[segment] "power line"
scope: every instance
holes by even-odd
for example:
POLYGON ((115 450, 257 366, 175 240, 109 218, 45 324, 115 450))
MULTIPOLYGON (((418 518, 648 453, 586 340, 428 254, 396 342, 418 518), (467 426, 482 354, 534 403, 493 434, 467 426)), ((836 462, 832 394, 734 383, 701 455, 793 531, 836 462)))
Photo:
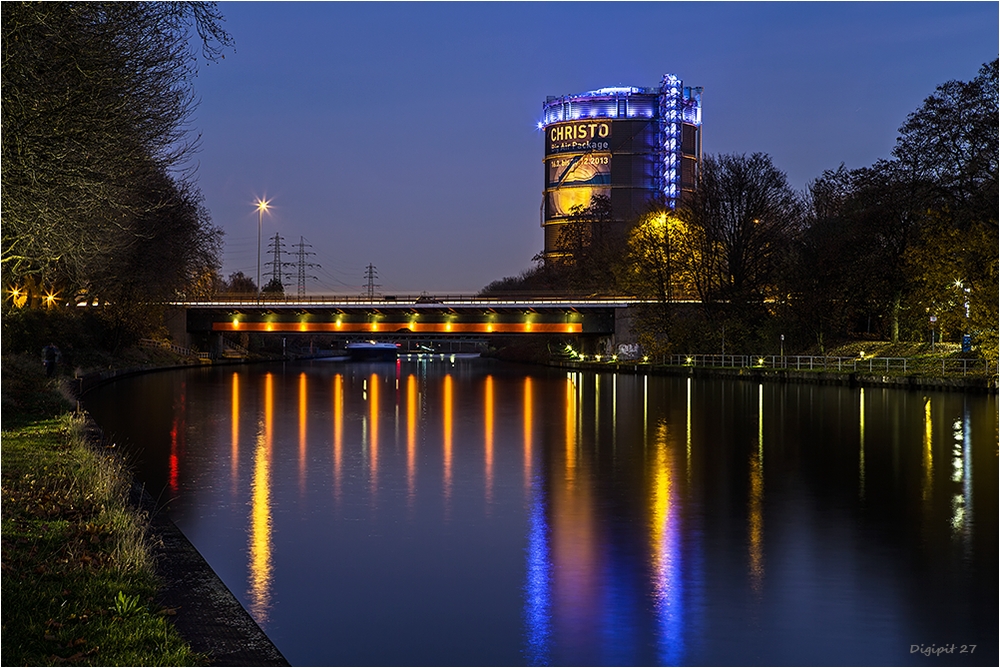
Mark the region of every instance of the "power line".
MULTIPOLYGON (((272 261, 265 263, 265 267, 271 266, 271 278, 268 285, 275 286, 282 286, 282 277, 290 278, 290 275, 284 273, 284 268, 291 265, 291 263, 282 262, 281 257, 284 248, 284 244, 278 232, 269 242, 269 251, 272 255, 272 261)), ((261 289, 259 285, 257 289, 261 289)))
MULTIPOLYGON (((306 244, 303 237, 300 236, 300 243, 292 247, 298 249, 296 252, 298 259, 297 266, 298 272, 297 279, 298 297, 305 297, 306 268, 320 267, 319 263, 310 263, 306 262, 306 256, 311 255, 315 255, 315 253, 304 249, 311 248, 311 244, 306 244)), ((317 276, 307 276, 314 280, 318 280, 317 276)))
POLYGON ((369 300, 374 300, 375 292, 375 288, 382 287, 374 281, 378 278, 376 268, 370 263, 367 267, 365 274, 365 277, 367 285, 367 295, 369 300))

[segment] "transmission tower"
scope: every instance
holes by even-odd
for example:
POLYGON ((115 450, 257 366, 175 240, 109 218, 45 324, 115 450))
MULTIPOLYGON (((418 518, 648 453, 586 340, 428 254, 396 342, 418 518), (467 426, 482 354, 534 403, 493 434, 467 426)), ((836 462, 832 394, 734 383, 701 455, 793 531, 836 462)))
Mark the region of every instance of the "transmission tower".
POLYGON ((280 236, 277 232, 269 242, 269 251, 272 255, 272 261, 264 264, 271 267, 270 272, 271 278, 267 285, 272 286, 282 286, 281 278, 287 276, 284 271, 285 267, 290 264, 282 262, 281 257, 284 248, 284 244, 280 236))
POLYGON ((369 264, 366 270, 365 275, 367 286, 367 296, 370 301, 374 301, 375 289, 382 286, 374 282, 378 277, 376 268, 371 264, 369 264))
POLYGON ((310 244, 305 243, 304 238, 300 236, 300 243, 292 246, 298 250, 295 251, 298 258, 297 264, 298 272, 298 297, 301 298, 305 296, 305 283, 307 278, 318 280, 316 276, 306 276, 306 268, 321 267, 316 263, 310 263, 306 262, 307 255, 315 255, 315 253, 304 249, 311 248, 310 244))

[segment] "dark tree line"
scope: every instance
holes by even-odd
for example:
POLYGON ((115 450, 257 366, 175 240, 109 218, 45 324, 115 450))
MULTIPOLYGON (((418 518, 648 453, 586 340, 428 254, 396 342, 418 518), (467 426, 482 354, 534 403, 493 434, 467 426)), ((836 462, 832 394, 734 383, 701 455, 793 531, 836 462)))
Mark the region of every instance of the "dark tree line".
POLYGON ((2 134, 2 269, 5 289, 17 289, 29 306, 49 302, 43 296, 52 294, 58 302, 107 304, 109 314, 127 326, 142 314, 140 306, 203 287, 217 266, 221 233, 211 222, 186 160, 197 143, 187 129, 195 103, 192 85, 198 60, 190 44, 200 44, 203 58, 214 62, 231 43, 214 3, 13 2, 2 4, 2 134))
POLYGON ((637 320, 641 339, 649 349, 716 352, 724 347, 763 350, 777 347, 780 334, 788 334, 791 346, 825 348, 828 342, 863 337, 891 340, 927 340, 932 315, 938 336, 955 342, 964 334, 974 334, 979 350, 991 358, 997 356, 998 288, 998 77, 996 60, 983 66, 972 82, 951 81, 939 86, 901 125, 892 157, 865 168, 827 170, 802 193, 795 193, 767 154, 705 156, 697 191, 674 211, 654 210, 631 222, 628 237, 601 231, 615 229, 608 206, 599 200, 575 212, 560 238, 567 255, 486 287, 486 293, 545 288, 635 295, 655 300, 660 306, 646 309, 637 320), (676 300, 695 298, 701 303, 697 315, 673 307, 676 300))

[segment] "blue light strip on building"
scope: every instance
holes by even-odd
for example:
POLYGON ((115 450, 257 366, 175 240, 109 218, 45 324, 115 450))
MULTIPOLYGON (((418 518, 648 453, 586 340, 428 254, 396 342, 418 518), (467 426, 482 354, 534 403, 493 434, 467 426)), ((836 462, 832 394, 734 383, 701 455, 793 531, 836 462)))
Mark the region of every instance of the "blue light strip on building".
POLYGON ((676 75, 666 74, 658 87, 609 87, 572 95, 549 97, 543 105, 543 119, 537 124, 540 130, 553 124, 593 118, 626 119, 650 119, 656 122, 657 159, 658 167, 653 177, 655 190, 662 194, 663 203, 670 208, 675 208, 680 198, 682 162, 682 124, 701 125, 701 88, 684 87, 682 82, 676 75))

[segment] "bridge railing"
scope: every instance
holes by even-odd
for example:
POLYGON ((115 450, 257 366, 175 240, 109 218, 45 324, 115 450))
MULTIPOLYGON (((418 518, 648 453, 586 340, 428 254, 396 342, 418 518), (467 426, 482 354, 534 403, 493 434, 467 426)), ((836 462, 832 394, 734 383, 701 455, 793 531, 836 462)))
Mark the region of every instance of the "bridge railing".
POLYGON ((254 308, 277 306, 346 304, 362 306, 399 306, 449 304, 470 304, 510 305, 529 304, 577 304, 581 303, 619 306, 644 303, 655 301, 627 295, 619 296, 595 295, 591 293, 558 293, 560 294, 510 295, 487 296, 464 294, 399 294, 393 295, 385 294, 372 297, 355 295, 308 295, 302 297, 287 295, 224 294, 202 299, 177 300, 174 305, 192 307, 231 307, 254 308))
POLYGON ((997 369, 985 360, 960 358, 855 357, 788 355, 671 355, 664 358, 663 362, 668 365, 743 368, 764 368, 798 370, 823 370, 880 373, 938 373, 945 375, 989 374, 997 369))

